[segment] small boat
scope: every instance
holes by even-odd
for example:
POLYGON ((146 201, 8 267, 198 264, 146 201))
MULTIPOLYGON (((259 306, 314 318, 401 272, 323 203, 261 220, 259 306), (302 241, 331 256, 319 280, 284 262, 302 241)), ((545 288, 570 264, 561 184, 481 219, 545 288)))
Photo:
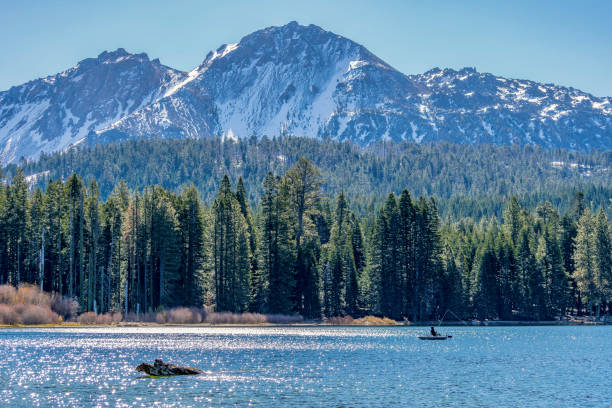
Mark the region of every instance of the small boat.
POLYGON ((419 336, 418 338, 421 340, 445 340, 449 338, 452 338, 452 336, 448 335, 441 335, 439 336, 419 336))

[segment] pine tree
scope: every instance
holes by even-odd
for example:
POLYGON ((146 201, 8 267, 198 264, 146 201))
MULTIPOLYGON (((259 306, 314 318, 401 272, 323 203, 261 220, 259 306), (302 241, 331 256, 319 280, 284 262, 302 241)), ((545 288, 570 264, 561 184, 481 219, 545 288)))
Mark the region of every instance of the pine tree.
POLYGON ((280 190, 280 179, 269 172, 263 183, 264 193, 262 197, 261 235, 260 245, 261 269, 261 279, 258 283, 258 294, 261 298, 257 302, 261 304, 267 298, 267 310, 273 313, 291 313, 294 309, 292 298, 294 291, 295 282, 293 273, 294 267, 293 263, 294 251, 290 236, 289 211, 288 194, 285 188, 280 190), (267 289, 264 282, 268 282, 267 289))
POLYGON ((16 286, 21 282, 26 252, 24 247, 28 213, 27 204, 28 189, 23 172, 19 169, 13 177, 10 185, 7 190, 6 213, 5 217, 6 229, 8 283, 16 286))
POLYGON ((88 246, 87 250, 88 256, 87 295, 87 310, 94 310, 94 301, 96 310, 99 303, 97 285, 99 281, 98 274, 98 266, 100 230, 99 192, 95 181, 91 181, 88 190, 86 206, 86 221, 88 228, 88 246))
POLYGON ((214 248, 213 252, 214 260, 217 310, 237 312, 245 311, 248 307, 250 258, 248 242, 248 234, 247 225, 234 194, 231 190, 230 180, 226 175, 222 181, 218 197, 213 206, 215 216, 214 227, 214 248))
POLYGON ((587 208, 585 202, 585 197, 583 192, 579 192, 575 194, 574 199, 572 205, 572 212, 575 219, 578 220, 581 218, 587 208))
POLYGON ((264 297, 262 285, 262 281, 260 276, 257 253, 257 233, 254 218, 250 207, 248 203, 246 192, 242 178, 239 178, 236 190, 236 198, 240 207, 241 212, 247 224, 247 229, 249 236, 249 251, 250 255, 249 284, 251 292, 249 295, 249 309, 252 311, 263 311, 263 301, 264 297))
POLYGON ((114 191, 104 205, 104 214, 106 237, 106 254, 103 259, 107 262, 106 267, 107 302, 106 300, 107 309, 116 311, 121 310, 122 287, 121 268, 123 250, 122 243, 123 215, 127 212, 128 201, 127 192, 125 184, 120 184, 114 191))
POLYGON ((7 241, 8 237, 7 224, 6 210, 7 206, 7 192, 8 188, 5 184, 4 175, 1 168, 0 170, 0 285, 6 284, 8 281, 7 271, 8 253, 7 241))
POLYGON ((63 184, 59 181, 49 181, 44 197, 44 204, 43 213, 45 236, 45 262, 44 269, 45 273, 43 285, 44 290, 49 291, 55 291, 63 295, 64 293, 63 288, 65 268, 65 257, 63 257, 65 240, 65 235, 63 228, 65 224, 66 212, 66 202, 63 184))
POLYGON ((198 204, 197 195, 193 197, 192 192, 186 191, 181 204, 181 216, 177 214, 170 197, 161 188, 153 191, 154 196, 151 220, 151 266, 153 301, 153 307, 193 306, 198 298, 197 294, 199 287, 198 276, 201 259, 201 236, 199 232, 199 208, 193 209, 194 201, 198 204))
POLYGON ((360 278, 365 268, 367 261, 366 261, 364 244, 363 243, 363 236, 359 221, 353 214, 352 225, 353 226, 352 230, 351 241, 353 248, 353 257, 355 264, 358 279, 360 278))
POLYGON ((397 318, 401 313, 402 305, 402 297, 398 264, 398 237, 397 229, 399 222, 399 214, 395 196, 391 193, 379 215, 376 225, 376 229, 374 241, 373 266, 376 270, 378 287, 378 295, 380 307, 380 312, 385 316, 393 318, 397 318))
POLYGON ((597 237, 595 220, 590 210, 586 208, 579 220, 575 242, 574 262, 576 267, 575 276, 578 287, 584 300, 589 307, 589 310, 596 310, 597 315, 600 309, 603 295, 601 280, 599 273, 597 254, 597 237))
POLYGON ((412 314, 413 319, 419 319, 416 311, 418 308, 417 304, 419 297, 420 275, 417 283, 415 263, 416 263, 416 211, 410 195, 407 190, 403 190, 400 197, 399 204, 398 245, 399 278, 402 294, 402 311, 404 316, 408 316, 412 314))
POLYGON ((608 220, 603 208, 600 208, 595 221, 595 245, 597 272, 598 279, 603 298, 607 300, 608 309, 610 310, 610 302, 612 302, 612 239, 608 220))
POLYGON ((477 284, 478 289, 475 301, 476 309, 481 317, 495 318, 499 317, 500 304, 499 293, 500 293, 498 272, 498 264, 494 246, 494 234, 490 229, 487 233, 486 242, 480 257, 477 284))
POLYGON ((501 318, 505 320, 512 320, 513 316, 512 312, 518 304, 518 297, 516 284, 517 282, 516 269, 513 244, 511 238, 501 231, 497 238, 497 258, 499 278, 499 292, 498 313, 501 318))
POLYGON ((517 259, 518 271, 521 282, 523 303, 522 307, 524 315, 533 320, 539 320, 543 318, 546 312, 545 307, 544 282, 541 270, 538 266, 532 247, 531 240, 528 229, 525 226, 521 231, 517 259))
POLYGON ((317 317, 320 307, 318 279, 313 275, 317 268, 315 255, 318 250, 318 239, 316 228, 310 216, 317 206, 322 181, 319 170, 308 160, 301 158, 292 168, 285 173, 282 182, 282 188, 286 189, 291 214, 290 218, 293 222, 293 232, 296 250, 295 261, 295 278, 296 282, 294 293, 295 311, 309 317, 317 317), (306 242, 308 247, 308 254, 306 250, 306 242), (308 238, 307 242, 304 237, 308 238))
POLYGON ((354 280, 355 276, 355 269, 350 238, 352 231, 348 220, 349 216, 348 204, 342 191, 338 196, 335 210, 330 242, 331 247, 329 257, 330 273, 329 288, 328 292, 329 299, 325 301, 329 306, 329 310, 325 310, 328 317, 344 315, 345 308, 350 300, 351 312, 355 313, 356 305, 356 292, 357 288, 353 288, 348 284, 348 279, 354 280))
POLYGON ((517 246, 519 237, 523 222, 521 217, 522 211, 521 207, 516 196, 513 195, 504 214, 504 218, 505 224, 508 226, 510 237, 514 248, 517 246))
POLYGON ((137 305, 139 300, 138 293, 139 288, 138 284, 139 250, 139 238, 141 203, 139 195, 134 193, 134 196, 130 199, 126 209, 125 220, 123 224, 122 238, 123 258, 121 270, 122 294, 121 298, 124 311, 126 313, 137 310, 137 305))
POLYGON ((303 241, 302 248, 296 260, 298 270, 303 271, 304 280, 303 297, 303 306, 302 313, 305 318, 318 319, 321 317, 321 311, 320 290, 318 270, 321 248, 315 229, 308 229, 303 241))
POLYGON ((420 273, 420 282, 417 282, 421 288, 419 299, 417 300, 419 307, 419 320, 423 320, 423 312, 426 312, 431 319, 444 312, 439 310, 440 300, 439 295, 441 291, 441 281, 443 278, 443 271, 441 257, 440 222, 437 210, 437 205, 432 198, 427 202, 422 196, 417 203, 417 236, 420 243, 417 247, 416 256, 416 268, 420 273))
POLYGON ((204 229, 202 207, 195 187, 191 184, 183 193, 181 197, 181 205, 179 215, 179 223, 178 227, 182 233, 183 237, 183 264, 181 270, 181 279, 183 294, 183 305, 200 305, 203 300, 204 289, 201 282, 203 273, 204 251, 204 229))
POLYGON ((570 306, 577 311, 581 309, 581 301, 575 276, 574 252, 575 250, 575 239, 577 232, 576 222, 574 220, 569 214, 565 214, 561 219, 560 223, 561 231, 560 248, 563 259, 563 265, 569 280, 570 289, 569 298, 570 306))
POLYGON ((447 311, 451 311, 456 316, 460 316, 464 314, 466 309, 465 305, 464 290, 460 268, 457 265, 457 258, 451 245, 448 242, 444 247, 443 253, 444 263, 444 278, 442 284, 443 309, 445 314, 447 311))
POLYGON ((547 300, 547 306, 550 316, 562 314, 565 310, 568 304, 569 282, 563 266, 563 261, 560 247, 558 239, 558 233, 555 225, 548 224, 544 229, 544 233, 542 239, 542 255, 540 258, 540 262, 545 284, 547 300))
POLYGON ((82 204, 83 204, 83 196, 85 193, 83 184, 80 178, 74 173, 68 180, 66 184, 68 200, 69 216, 68 223, 69 265, 69 269, 68 273, 69 277, 68 292, 68 296, 79 295, 86 293, 85 284, 82 273, 84 266, 81 262, 82 256, 81 251, 83 247, 83 224, 84 224, 82 204))
POLYGON ((28 245, 27 264, 28 273, 24 280, 30 283, 36 284, 40 287, 43 279, 44 253, 43 247, 44 221, 44 200, 41 188, 36 188, 30 200, 28 222, 26 234, 26 240, 28 245))

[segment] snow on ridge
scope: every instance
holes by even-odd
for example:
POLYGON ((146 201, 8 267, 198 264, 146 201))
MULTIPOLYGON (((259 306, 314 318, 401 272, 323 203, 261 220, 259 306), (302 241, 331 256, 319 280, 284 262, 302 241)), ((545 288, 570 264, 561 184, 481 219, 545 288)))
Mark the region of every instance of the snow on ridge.
POLYGON ((187 77, 183 80, 178 82, 174 85, 169 88, 168 89, 163 95, 163 97, 167 97, 172 95, 174 94, 181 88, 198 77, 200 73, 198 69, 196 68, 188 73, 187 77))
POLYGON ((216 59, 225 57, 225 56, 238 48, 239 43, 235 43, 231 44, 226 44, 226 45, 222 47, 222 51, 218 53, 218 50, 215 50, 213 54, 208 58, 206 62, 210 64, 211 63, 216 59))
POLYGON ((369 64, 369 62, 368 61, 358 60, 353 60, 355 61, 350 61, 349 64, 348 71, 356 69, 369 64))
POLYGON ((132 56, 133 55, 123 55, 125 56, 120 56, 113 60, 109 59, 103 61, 102 64, 106 65, 107 64, 112 64, 122 62, 122 61, 130 59, 132 56))

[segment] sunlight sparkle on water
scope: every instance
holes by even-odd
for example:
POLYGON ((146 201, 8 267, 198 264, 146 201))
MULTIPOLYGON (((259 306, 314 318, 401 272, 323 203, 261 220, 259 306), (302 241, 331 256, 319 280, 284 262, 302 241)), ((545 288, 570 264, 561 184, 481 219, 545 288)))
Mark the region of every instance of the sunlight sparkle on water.
POLYGON ((13 407, 150 406, 219 406, 429 406, 576 406, 601 407, 610 406, 610 390, 612 386, 612 326, 600 327, 572 327, 444 328, 455 336, 446 342, 422 342, 416 338, 425 328, 293 327, 165 327, 115 328, 11 329, 0 330, 0 405, 13 407), (145 378, 134 369, 142 361, 152 362, 155 358, 203 369, 204 374, 191 377, 145 378))

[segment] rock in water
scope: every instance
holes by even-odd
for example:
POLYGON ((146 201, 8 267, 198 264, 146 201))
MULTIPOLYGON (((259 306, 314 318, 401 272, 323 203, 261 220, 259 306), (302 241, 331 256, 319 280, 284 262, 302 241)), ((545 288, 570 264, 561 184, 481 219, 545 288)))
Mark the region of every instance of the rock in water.
POLYGON ((149 375, 158 376, 186 375, 190 375, 201 374, 203 371, 195 368, 188 367, 184 367, 173 364, 165 363, 160 359, 156 359, 153 365, 146 363, 142 363, 136 367, 136 370, 140 372, 144 372, 149 375))

